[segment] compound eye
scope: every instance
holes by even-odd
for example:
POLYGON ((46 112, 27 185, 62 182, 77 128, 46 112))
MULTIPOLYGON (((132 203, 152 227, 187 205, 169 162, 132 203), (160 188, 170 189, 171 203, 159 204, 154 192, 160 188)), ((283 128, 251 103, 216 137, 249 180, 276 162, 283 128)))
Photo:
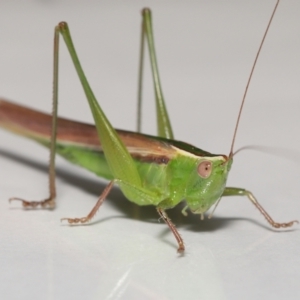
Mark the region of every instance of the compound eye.
POLYGON ((205 178, 209 177, 212 171, 212 163, 209 161, 203 161, 198 165, 198 169, 197 170, 200 177, 205 178))

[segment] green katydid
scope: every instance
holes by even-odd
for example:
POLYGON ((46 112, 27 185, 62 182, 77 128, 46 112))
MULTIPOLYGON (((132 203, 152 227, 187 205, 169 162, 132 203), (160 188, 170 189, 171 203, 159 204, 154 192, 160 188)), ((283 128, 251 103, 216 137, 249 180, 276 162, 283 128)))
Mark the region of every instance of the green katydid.
POLYGON ((50 116, 0 99, 0 126, 14 132, 28 137, 50 148, 49 180, 50 194, 48 198, 42 201, 28 201, 18 198, 13 198, 9 200, 20 200, 25 208, 34 208, 38 206, 52 209, 55 205, 56 192, 55 183, 55 152, 72 162, 81 166, 100 176, 110 180, 91 212, 84 218, 62 218, 72 224, 89 222, 93 217, 114 185, 118 184, 127 199, 139 205, 154 205, 160 216, 166 223, 174 234, 178 244, 178 251, 183 252, 185 248, 183 241, 175 226, 168 217, 165 210, 172 208, 184 200, 186 205, 182 212, 185 216, 187 208, 193 213, 202 215, 207 211, 224 196, 246 196, 259 210, 271 225, 276 228, 285 228, 291 226, 298 221, 292 221, 285 223, 276 223, 258 202, 251 192, 241 188, 226 187, 226 181, 233 161, 234 151, 234 143, 241 114, 247 91, 260 50, 279 2, 278 0, 271 17, 252 68, 241 105, 229 155, 215 155, 185 143, 174 140, 172 129, 162 92, 156 60, 152 27, 151 13, 149 9, 143 9, 139 85, 139 98, 138 131, 140 131, 140 118, 142 75, 144 45, 147 41, 149 49, 154 85, 157 111, 158 137, 114 129, 100 107, 90 87, 82 69, 74 47, 67 24, 63 21, 55 28, 54 61, 53 112, 50 116), (59 37, 61 33, 69 51, 91 109, 96 126, 89 125, 57 117, 58 89, 58 59, 59 37))

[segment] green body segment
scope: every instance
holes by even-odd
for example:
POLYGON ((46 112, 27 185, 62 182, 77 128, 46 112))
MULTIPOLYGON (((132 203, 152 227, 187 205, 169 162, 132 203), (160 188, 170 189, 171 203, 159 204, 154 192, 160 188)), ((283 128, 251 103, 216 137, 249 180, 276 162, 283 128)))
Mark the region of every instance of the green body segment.
MULTIPOLYGON (((222 166, 223 161, 221 157, 209 158, 213 163, 213 167, 215 174, 211 175, 209 179, 200 178, 197 172, 197 167, 201 161, 209 159, 205 157, 200 158, 183 152, 182 150, 176 149, 178 153, 166 163, 148 162, 138 158, 134 158, 134 163, 142 181, 142 187, 153 192, 158 196, 156 201, 154 199, 150 202, 141 198, 129 200, 139 205, 158 205, 162 208, 167 209, 175 206, 185 198, 192 211, 201 213, 207 211, 221 196, 225 188, 228 170, 226 165, 222 166)), ((91 150, 77 146, 72 146, 58 142, 56 152, 71 162, 89 170, 99 176, 110 180, 114 178, 110 170, 104 155, 102 151, 96 150, 91 150)))
MULTIPOLYGON (((225 157, 221 155, 214 155, 185 143, 121 130, 117 130, 118 135, 126 147, 132 158, 136 169, 141 179, 141 189, 131 189, 129 194, 126 189, 127 185, 117 181, 125 196, 131 201, 139 205, 154 205, 165 209, 175 207, 181 200, 186 200, 188 207, 195 213, 202 213, 209 209, 221 196, 224 190, 231 162, 227 163, 225 157), (203 161, 210 161, 212 165, 212 174, 207 178, 200 177, 197 171, 198 165, 203 161), (142 191, 151 191, 151 195, 147 194, 142 191)), ((112 173, 102 150, 102 144, 99 140, 95 126, 59 118, 58 122, 56 152, 67 160, 88 170, 99 176, 110 180, 116 179, 112 173)), ((16 133, 30 138, 47 147, 50 145, 51 116, 14 104, 0 100, 0 126, 16 133)))

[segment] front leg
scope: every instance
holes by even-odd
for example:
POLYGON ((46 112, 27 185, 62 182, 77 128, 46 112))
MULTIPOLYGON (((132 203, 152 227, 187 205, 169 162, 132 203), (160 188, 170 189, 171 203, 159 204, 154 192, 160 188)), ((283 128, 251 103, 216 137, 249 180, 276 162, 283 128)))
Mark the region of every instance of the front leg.
POLYGON ((226 187, 224 191, 222 196, 246 196, 255 206, 261 213, 266 219, 271 226, 275 228, 285 228, 293 226, 296 223, 300 223, 296 220, 295 220, 285 223, 281 223, 275 222, 262 206, 259 204, 257 200, 251 192, 245 189, 239 188, 230 187, 226 187))
POLYGON ((175 226, 170 219, 165 211, 166 210, 160 209, 162 208, 157 208, 157 212, 158 212, 160 216, 165 222, 169 227, 177 241, 178 245, 178 250, 177 248, 178 253, 183 253, 185 250, 185 248, 183 240, 181 236, 175 226))

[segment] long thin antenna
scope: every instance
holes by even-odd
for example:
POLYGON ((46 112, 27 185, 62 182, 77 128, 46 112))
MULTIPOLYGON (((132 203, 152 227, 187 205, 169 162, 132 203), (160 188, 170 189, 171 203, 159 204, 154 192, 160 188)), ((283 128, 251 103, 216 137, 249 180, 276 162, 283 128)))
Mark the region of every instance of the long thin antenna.
POLYGON ((277 0, 277 2, 274 8, 268 24, 263 37, 259 48, 254 61, 251 71, 244 93, 243 97, 238 116, 237 121, 235 128, 232 142, 229 157, 229 159, 232 158, 233 154, 233 149, 236 137, 237 131, 238 128, 241 115, 245 101, 245 100, 248 90, 252 77, 257 61, 263 45, 268 32, 269 28, 271 24, 280 0, 277 0))

